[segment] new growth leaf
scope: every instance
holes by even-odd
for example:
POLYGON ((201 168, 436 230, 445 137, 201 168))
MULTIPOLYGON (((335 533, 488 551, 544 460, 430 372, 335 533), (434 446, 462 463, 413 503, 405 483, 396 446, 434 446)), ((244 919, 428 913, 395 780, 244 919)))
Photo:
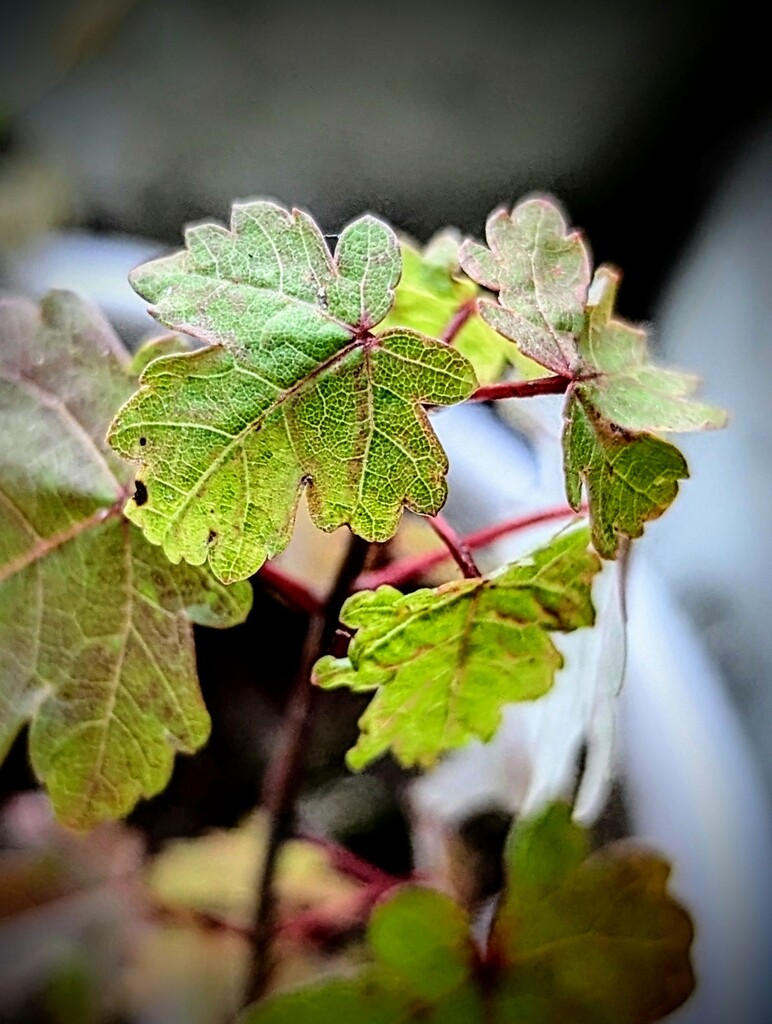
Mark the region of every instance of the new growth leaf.
POLYGON ((660 516, 675 499, 680 481, 688 476, 687 463, 677 448, 657 437, 655 432, 693 431, 722 427, 727 420, 723 411, 691 399, 698 382, 695 377, 656 367, 648 361, 645 332, 613 316, 620 274, 602 265, 592 278, 589 252, 580 233, 569 230, 559 209, 546 199, 528 199, 510 213, 500 209, 490 216, 486 229, 488 247, 467 240, 460 253, 461 266, 475 281, 498 293, 498 302, 482 299, 479 312, 489 324, 516 343, 523 353, 566 380, 565 426, 563 442, 567 497, 573 508, 580 510, 583 489, 587 490, 594 546, 603 557, 616 558, 622 538, 641 537, 645 523, 660 516))

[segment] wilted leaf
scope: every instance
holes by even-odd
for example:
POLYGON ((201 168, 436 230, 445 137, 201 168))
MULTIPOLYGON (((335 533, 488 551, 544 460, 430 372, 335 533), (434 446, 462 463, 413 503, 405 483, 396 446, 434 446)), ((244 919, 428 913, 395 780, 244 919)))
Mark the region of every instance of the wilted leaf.
POLYGON ((165 325, 190 333, 213 346, 201 351, 153 362, 144 373, 140 390, 117 415, 109 439, 116 451, 141 465, 142 501, 130 501, 125 512, 175 563, 182 559, 197 565, 209 559, 214 572, 225 582, 246 578, 287 545, 301 491, 306 488, 313 523, 328 531, 345 524, 368 540, 386 540, 395 532, 403 506, 424 514, 435 514, 445 501, 447 460, 421 406, 454 404, 468 396, 477 384, 470 363, 453 348, 403 328, 372 334, 391 306, 400 272, 400 254, 393 231, 375 217, 363 217, 343 230, 333 259, 317 226, 308 215, 263 202, 234 206, 231 231, 209 223, 187 231, 187 250, 143 266, 133 274, 133 284, 153 305, 153 312, 165 325))
POLYGON ((592 625, 591 583, 600 561, 588 549, 589 533, 582 529, 561 536, 526 560, 511 565, 487 579, 464 580, 404 595, 389 586, 353 595, 344 606, 341 620, 357 630, 346 659, 323 658, 316 664, 315 681, 324 688, 346 686, 357 691, 378 691, 360 720, 361 737, 346 759, 357 770, 390 748, 403 764, 432 765, 442 752, 461 746, 473 737, 489 740, 498 726, 504 704, 538 698, 548 691, 563 660, 548 633, 592 625))
POLYGON ((61 820, 81 828, 128 812, 140 797, 157 793, 168 781, 175 751, 194 751, 206 741, 210 724, 197 686, 191 622, 223 627, 244 619, 250 604, 249 588, 225 589, 202 570, 172 566, 119 514, 132 474, 102 441, 113 410, 133 388, 126 371, 127 355, 107 325, 93 309, 67 293, 50 293, 39 308, 21 299, 0 302, 0 400, 3 410, 5 437, 0 456, 0 756, 4 756, 20 728, 30 720, 29 750, 34 770, 45 784, 61 820))
POLYGON ((693 931, 688 916, 667 892, 668 866, 656 856, 630 847, 609 848, 588 857, 588 834, 571 822, 569 807, 554 804, 538 817, 515 826, 507 856, 507 887, 485 949, 473 942, 467 914, 444 895, 408 886, 375 909, 368 932, 373 963, 353 979, 330 981, 274 997, 247 1010, 240 1024, 290 1024, 300 1020, 315 1024, 428 1021, 441 1024, 654 1024, 686 1001, 694 986, 689 954, 693 931))
POLYGON ((469 314, 453 340, 453 346, 470 361, 480 382, 484 384, 497 381, 508 364, 514 364, 524 376, 538 375, 542 370, 521 355, 516 345, 504 339, 483 320, 476 307, 475 300, 481 291, 476 284, 460 272, 458 260, 460 244, 458 233, 449 229, 435 236, 421 252, 405 240, 401 240, 402 275, 396 289, 394 303, 381 328, 403 326, 434 338, 442 338, 455 316, 470 307, 469 314))
POLYGON ((613 317, 619 274, 607 267, 598 268, 590 288, 590 259, 579 232, 568 232, 560 211, 546 199, 522 202, 508 215, 503 209, 493 214, 486 225, 489 248, 467 240, 461 248, 462 267, 477 282, 499 292, 499 303, 481 303, 482 317, 532 358, 566 379, 565 431, 563 439, 567 494, 573 508, 580 509, 583 485, 587 487, 594 543, 602 557, 616 558, 621 537, 640 537, 646 522, 660 516, 677 496, 679 480, 689 475, 682 453, 650 432, 702 430, 724 426, 727 418, 723 410, 690 399, 698 384, 697 378, 649 364, 645 332, 613 317))

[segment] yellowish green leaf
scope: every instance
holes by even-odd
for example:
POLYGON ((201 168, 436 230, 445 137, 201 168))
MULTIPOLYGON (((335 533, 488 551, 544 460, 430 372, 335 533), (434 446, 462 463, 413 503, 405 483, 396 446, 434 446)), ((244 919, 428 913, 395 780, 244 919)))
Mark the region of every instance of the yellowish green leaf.
POLYGON ((404 765, 431 765, 445 751, 461 746, 472 738, 490 739, 499 724, 504 704, 538 698, 549 690, 563 661, 549 634, 592 625, 594 614, 590 595, 592 580, 601 563, 588 548, 588 530, 580 529, 561 536, 525 560, 509 566, 489 578, 465 580, 404 595, 388 586, 349 597, 342 611, 342 621, 358 631, 344 660, 327 656, 317 663, 314 677, 318 685, 328 689, 345 686, 357 691, 377 691, 360 721, 360 738, 346 759, 357 770, 390 749, 404 765))

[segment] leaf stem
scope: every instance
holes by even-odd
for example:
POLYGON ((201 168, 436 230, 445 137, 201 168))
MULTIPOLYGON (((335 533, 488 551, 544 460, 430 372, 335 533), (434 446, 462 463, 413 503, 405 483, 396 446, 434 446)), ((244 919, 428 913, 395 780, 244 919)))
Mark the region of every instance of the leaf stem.
POLYGON ((478 578, 482 575, 475 562, 468 544, 464 541, 440 513, 432 517, 428 517, 427 521, 437 535, 444 543, 450 555, 455 561, 465 578, 478 578))
POLYGON ((555 375, 522 381, 506 381, 480 387, 469 397, 468 401, 492 401, 513 398, 524 398, 552 394, 564 394, 572 382, 572 378, 561 375, 555 375))
POLYGON ((329 647, 334 637, 342 605, 353 588, 354 582, 363 570, 370 545, 353 534, 349 546, 323 609, 312 615, 277 749, 269 763, 264 781, 262 802, 269 816, 268 834, 262 867, 258 877, 250 965, 245 991, 245 1005, 257 1000, 264 994, 272 972, 271 941, 275 926, 276 906, 274 882, 280 849, 286 840, 292 837, 295 812, 295 803, 310 732, 313 704, 318 691, 310 683, 311 671, 315 662, 329 647))
MULTIPOLYGON (((362 574, 356 581, 356 589, 374 589, 381 585, 397 586, 422 574, 440 564, 452 555, 448 550, 438 550, 406 558, 378 570, 362 574)), ((463 542, 471 551, 486 547, 500 538, 546 522, 568 518, 578 513, 567 505, 548 509, 503 521, 476 531, 463 538, 463 542)), ((586 506, 582 506, 578 514, 586 512, 586 506)))
POLYGON ((476 301, 471 299, 461 305, 448 323, 440 339, 447 344, 451 345, 467 321, 476 309, 476 301))

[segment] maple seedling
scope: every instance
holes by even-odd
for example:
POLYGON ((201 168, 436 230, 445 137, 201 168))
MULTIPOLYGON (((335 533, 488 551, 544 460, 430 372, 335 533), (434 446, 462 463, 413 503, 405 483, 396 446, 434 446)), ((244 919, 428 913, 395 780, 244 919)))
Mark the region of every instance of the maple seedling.
MULTIPOLYGON (((0 391, 6 436, 0 455, 0 756, 28 723, 30 761, 63 823, 82 829, 126 814, 167 785, 176 751, 191 753, 205 744, 210 724, 196 680, 193 624, 224 627, 243 621, 251 605, 250 577, 310 616, 308 637, 264 801, 270 824, 253 926, 246 1003, 263 997, 269 983, 276 908, 271 894, 279 848, 290 835, 315 691, 340 687, 373 694, 347 762, 355 771, 389 752, 404 765, 428 768, 450 750, 494 736, 507 704, 540 701, 565 663, 561 637, 596 627, 595 580, 673 501, 688 472, 683 454, 659 434, 721 427, 726 414, 693 398, 696 378, 650 364, 644 332, 615 314, 619 274, 605 265, 593 271, 586 242, 549 199, 535 198, 490 215, 484 245, 443 231, 422 249, 370 214, 345 226, 333 250, 310 215, 262 200, 234 205, 230 229, 209 222, 188 229, 185 249, 137 268, 130 279, 155 318, 174 333, 144 345, 132 359, 97 311, 70 294, 53 292, 38 306, 15 298, 0 301, 0 391), (442 517, 448 461, 430 420, 444 405, 564 395, 563 457, 567 503, 460 538, 442 517), (325 532, 347 526, 353 538, 326 596, 271 563, 290 541, 300 498, 305 495, 312 522, 325 532), (548 544, 484 577, 472 551, 504 535, 553 519, 558 533, 548 544), (406 510, 426 517, 445 547, 399 561, 385 548, 379 569, 367 564, 372 544, 393 538, 406 510), (402 592, 445 557, 454 560, 464 578, 402 592)), ((599 1024, 657 1021, 683 1002, 692 990, 690 920, 666 891, 668 869, 657 857, 631 848, 588 855, 587 838, 560 802, 513 830, 506 859, 507 887, 483 942, 469 909, 428 888, 407 887, 376 908, 369 924, 370 966, 349 980, 332 981, 255 1003, 244 1023, 408 1020, 599 1024)))

